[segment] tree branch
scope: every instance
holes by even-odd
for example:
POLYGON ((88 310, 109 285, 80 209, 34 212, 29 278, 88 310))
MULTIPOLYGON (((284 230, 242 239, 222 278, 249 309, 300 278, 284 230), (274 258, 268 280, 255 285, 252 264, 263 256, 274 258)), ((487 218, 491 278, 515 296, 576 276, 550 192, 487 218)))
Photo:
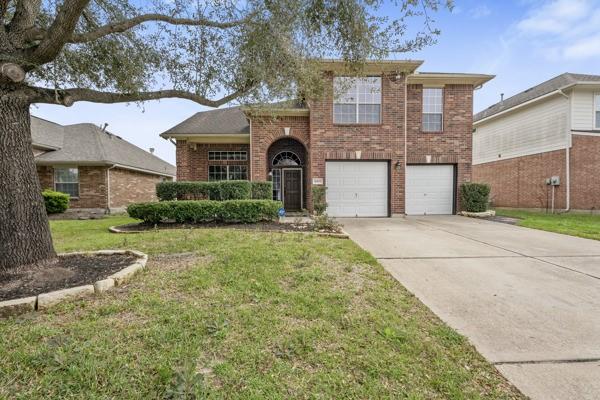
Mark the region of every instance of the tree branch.
POLYGON ((38 64, 43 64, 51 61, 56 57, 72 35, 75 29, 77 23, 86 6, 89 4, 90 0, 65 0, 58 12, 56 17, 51 25, 42 41, 33 52, 31 61, 38 64))
POLYGON ((152 100, 157 100, 165 98, 177 98, 190 100, 202 105, 215 108, 227 103, 249 92, 255 86, 249 82, 246 87, 237 90, 217 100, 212 100, 200 95, 181 90, 166 90, 132 93, 127 93, 105 92, 82 88, 77 88, 61 90, 55 90, 46 88, 32 87, 27 88, 30 90, 29 96, 31 103, 42 103, 62 105, 69 107, 74 103, 80 101, 109 104, 128 102, 140 102, 152 100))
MULTIPOLYGON (((34 26, 36 19, 39 14, 41 6, 41 0, 20 0, 16 2, 14 15, 7 28, 9 32, 23 32, 34 26)), ((8 5, 8 0, 0 0, 2 2, 8 5)), ((2 12, 6 12, 5 8, 2 12)))
POLYGON ((105 36, 115 33, 121 33, 129 30, 138 25, 148 22, 164 22, 173 25, 202 26, 225 29, 242 25, 250 21, 255 16, 255 12, 247 17, 237 20, 225 22, 220 22, 202 18, 195 19, 185 18, 177 18, 160 14, 146 14, 138 16, 119 22, 102 26, 95 30, 87 33, 77 34, 73 34, 69 40, 70 43, 83 43, 93 41, 105 36))

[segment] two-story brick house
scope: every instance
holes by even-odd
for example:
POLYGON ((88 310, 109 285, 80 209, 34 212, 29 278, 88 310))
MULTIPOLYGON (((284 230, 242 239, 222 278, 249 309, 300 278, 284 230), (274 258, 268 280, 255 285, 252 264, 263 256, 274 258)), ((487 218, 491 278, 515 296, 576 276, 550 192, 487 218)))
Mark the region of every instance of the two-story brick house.
POLYGON ((515 95, 489 107, 475 116, 473 140, 473 180, 490 183, 492 190, 492 201, 495 206, 529 208, 600 210, 600 181, 597 174, 600 169, 600 75, 592 75, 565 73, 515 95))
POLYGON ((177 180, 207 180, 230 179, 273 180, 275 198, 283 201, 286 210, 310 209, 312 187, 319 184, 327 187, 328 213, 333 216, 389 216, 395 214, 451 214, 456 212, 458 185, 471 179, 472 113, 473 91, 491 79, 490 75, 416 72, 422 61, 387 61, 366 63, 363 78, 349 78, 340 61, 322 61, 322 68, 327 90, 322 98, 295 103, 282 103, 268 108, 250 107, 234 107, 198 113, 160 135, 176 141, 177 180))

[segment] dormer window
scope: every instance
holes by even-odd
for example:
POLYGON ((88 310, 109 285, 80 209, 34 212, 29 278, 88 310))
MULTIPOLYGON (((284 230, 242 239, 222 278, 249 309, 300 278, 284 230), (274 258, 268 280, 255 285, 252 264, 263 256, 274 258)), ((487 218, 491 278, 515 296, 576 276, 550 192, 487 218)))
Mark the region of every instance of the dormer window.
POLYGON ((354 78, 350 77, 334 77, 334 93, 333 120, 335 124, 381 124, 381 77, 354 78))
POLYGON ((422 132, 443 132, 443 88, 423 88, 423 97, 422 104, 423 102, 422 119, 422 132))

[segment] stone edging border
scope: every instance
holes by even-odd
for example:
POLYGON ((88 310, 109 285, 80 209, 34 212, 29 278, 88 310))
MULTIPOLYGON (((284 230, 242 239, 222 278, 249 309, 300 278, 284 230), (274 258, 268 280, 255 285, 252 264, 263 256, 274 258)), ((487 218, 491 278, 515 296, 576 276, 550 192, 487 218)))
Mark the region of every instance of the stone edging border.
MULTIPOLYGON (((270 231, 260 231, 263 232, 284 233, 315 234, 319 236, 339 238, 340 239, 349 239, 349 235, 343 230, 339 233, 319 232, 298 231, 286 230, 276 230, 270 231)), ((149 230, 145 230, 133 231, 129 230, 127 231, 119 229, 118 226, 112 226, 108 228, 111 233, 123 234, 142 233, 153 232, 149 230)))
POLYGON ((487 210, 489 211, 479 212, 474 212, 462 211, 461 210, 460 215, 467 217, 476 218, 486 218, 495 216, 496 214, 495 210, 487 210))
POLYGON ((98 281, 92 284, 63 289, 28 297, 3 301, 0 301, 0 318, 4 318, 10 316, 14 316, 34 311, 44 311, 51 307, 64 301, 85 296, 94 295, 98 295, 110 290, 115 286, 121 286, 130 280, 134 275, 145 267, 148 257, 145 253, 133 250, 102 250, 95 251, 64 253, 57 254, 60 256, 67 255, 76 255, 103 254, 107 255, 118 254, 132 254, 138 257, 135 262, 104 279, 98 281))

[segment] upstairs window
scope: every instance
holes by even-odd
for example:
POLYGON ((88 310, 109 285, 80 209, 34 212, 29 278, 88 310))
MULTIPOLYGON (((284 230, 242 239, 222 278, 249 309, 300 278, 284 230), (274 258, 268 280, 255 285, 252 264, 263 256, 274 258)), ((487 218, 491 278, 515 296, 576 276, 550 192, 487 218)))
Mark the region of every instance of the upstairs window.
POLYGON ((600 93, 596 93, 594 97, 595 97, 595 105, 594 109, 595 119, 595 129, 600 129, 600 93))
POLYGON ((422 131, 427 132, 443 132, 443 88, 423 88, 423 94, 422 127, 422 131))
POLYGON ((55 190, 59 192, 65 193, 69 195, 73 198, 79 198, 79 181, 78 168, 69 167, 71 168, 54 168, 54 174, 55 190))
POLYGON ((337 124, 377 124, 381 123, 381 77, 356 78, 344 77, 334 77, 334 90, 333 121, 337 124))

